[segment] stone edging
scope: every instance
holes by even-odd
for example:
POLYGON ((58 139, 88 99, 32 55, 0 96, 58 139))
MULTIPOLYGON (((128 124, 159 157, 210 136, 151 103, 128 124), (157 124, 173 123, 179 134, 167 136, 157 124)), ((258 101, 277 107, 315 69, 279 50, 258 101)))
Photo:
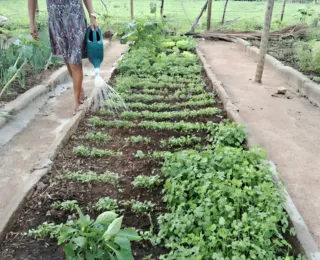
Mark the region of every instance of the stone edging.
MULTIPOLYGON (((282 78, 286 81, 286 83, 306 97, 310 100, 310 102, 320 107, 320 85, 312 81, 306 76, 300 72, 296 70, 291 67, 285 65, 275 58, 268 54, 267 53, 265 61, 265 65, 275 69, 276 73, 282 78)), ((252 46, 249 42, 242 39, 236 38, 236 43, 237 47, 246 53, 246 55, 250 57, 256 61, 258 57, 259 53, 259 48, 252 46)))
MULTIPOLYGON (((280 187, 278 188, 284 189, 284 193, 286 200, 283 205, 288 214, 293 225, 297 233, 297 240, 295 245, 299 251, 307 256, 309 260, 320 260, 320 252, 312 236, 298 211, 293 202, 290 196, 285 188, 281 183, 277 170, 273 162, 269 161, 266 161, 270 166, 271 171, 273 172, 276 185, 280 187)), ((212 86, 213 90, 217 93, 223 104, 225 110, 226 110, 228 118, 236 123, 246 125, 240 114, 238 109, 232 102, 224 88, 222 82, 218 80, 217 76, 213 73, 210 66, 201 50, 197 47, 197 53, 200 59, 205 71, 205 73, 212 86)), ((247 141, 247 145, 252 148, 257 146, 257 143, 252 137, 248 137, 247 141)))
MULTIPOLYGON (((39 162, 35 164, 30 174, 30 178, 23 188, 22 195, 16 202, 14 206, 15 209, 11 212, 7 212, 7 219, 1 221, 6 223, 0 223, 0 244, 4 239, 6 234, 12 227, 18 218, 23 208, 28 200, 33 194, 36 190, 36 186, 40 179, 50 171, 53 165, 53 161, 57 155, 59 150, 65 145, 71 136, 76 130, 78 126, 81 121, 85 116, 87 110, 89 110, 89 106, 93 97, 94 91, 92 91, 91 96, 85 101, 84 108, 80 110, 62 129, 56 136, 56 137, 42 157, 39 164, 39 162)), ((103 75, 104 80, 107 81, 116 74, 116 66, 113 66, 110 72, 103 75)))

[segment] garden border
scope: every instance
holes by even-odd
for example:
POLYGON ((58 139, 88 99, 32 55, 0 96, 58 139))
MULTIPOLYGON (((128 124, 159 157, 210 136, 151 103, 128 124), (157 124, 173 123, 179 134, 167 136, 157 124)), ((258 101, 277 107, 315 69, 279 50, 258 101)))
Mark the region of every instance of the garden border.
MULTIPOLYGON (((70 137, 76 130, 79 124, 84 117, 89 108, 89 104, 90 104, 93 97, 94 91, 92 91, 90 97, 86 100, 84 104, 84 108, 79 110, 79 111, 59 132, 42 157, 39 162, 35 164, 30 173, 30 178, 25 184, 24 189, 20 193, 21 196, 16 200, 13 211, 7 213, 7 219, 1 220, 0 227, 0 244, 3 241, 7 233, 12 227, 18 218, 23 208, 28 200, 33 194, 37 190, 37 185, 41 178, 45 175, 52 169, 53 161, 57 155, 59 150, 66 144, 70 137)), ((104 80, 108 80, 115 75, 117 67, 113 65, 112 69, 108 72, 104 78, 104 80)), ((123 55, 115 62, 121 60, 123 55)), ((109 42, 105 49, 112 43, 109 42)), ((41 95, 41 94, 35 97, 35 98, 41 95)))
MULTIPOLYGON (((291 223, 294 227, 296 231, 297 235, 297 241, 290 241, 295 245, 299 251, 307 256, 309 260, 320 260, 320 253, 319 249, 296 207, 285 187, 282 184, 280 179, 279 174, 273 162, 269 161, 264 161, 270 165, 270 168, 274 176, 275 183, 280 189, 284 189, 284 193, 286 200, 283 205, 289 216, 291 223)), ((229 119, 237 124, 241 124, 245 125, 245 122, 239 113, 239 109, 233 104, 229 96, 225 90, 222 83, 212 71, 210 65, 207 61, 202 51, 197 47, 197 54, 200 59, 206 74, 206 83, 209 83, 218 95, 222 102, 225 110, 229 119)), ((252 137, 248 137, 246 141, 248 147, 253 148, 257 146, 257 142, 252 137)), ((270 63, 274 58, 270 56, 270 63)), ((320 95, 319 97, 319 104, 320 102, 320 95)), ((243 47, 246 48, 247 44, 243 47)))
MULTIPOLYGON (((272 56, 266 53, 265 65, 270 67, 274 69, 279 76, 284 79, 286 83, 307 98, 308 98, 311 103, 320 106, 320 84, 315 83, 302 73, 293 68, 289 66, 286 66, 281 62, 272 56)), ((259 49, 251 45, 248 41, 238 38, 237 37, 236 42, 237 47, 244 52, 256 62, 259 55, 259 49)))

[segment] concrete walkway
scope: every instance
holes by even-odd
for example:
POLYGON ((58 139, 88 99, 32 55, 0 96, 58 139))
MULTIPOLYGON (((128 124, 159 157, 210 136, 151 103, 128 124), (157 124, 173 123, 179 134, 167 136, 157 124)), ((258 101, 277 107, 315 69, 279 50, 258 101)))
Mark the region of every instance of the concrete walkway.
POLYGON ((211 66, 213 72, 223 84, 232 101, 240 109, 240 114, 246 123, 252 136, 260 146, 266 148, 270 159, 276 164, 281 173, 288 191, 319 247, 320 245, 320 119, 320 108, 315 107, 304 98, 299 96, 276 75, 275 71, 269 68, 265 69, 262 86, 253 82, 256 67, 256 63, 232 43, 205 41, 199 41, 199 46, 211 66), (281 85, 289 89, 289 98, 272 96, 281 85))
MULTIPOLYGON (((71 83, 64 85, 65 91, 58 96, 54 97, 48 95, 36 101, 25 110, 18 114, 14 121, 0 129, 0 213, 0 230, 2 230, 9 218, 23 198, 24 191, 29 190, 37 181, 39 177, 34 174, 34 168, 43 167, 43 165, 38 165, 48 148, 53 142, 57 134, 65 124, 69 122, 72 117, 73 101, 73 93, 71 83), (25 119, 31 115, 35 115, 22 131, 12 137, 7 134, 11 131, 17 131, 17 127, 26 124, 25 119)), ((126 47, 117 42, 113 42, 106 48, 104 64, 101 68, 102 72, 102 76, 108 74, 114 64, 126 47)), ((86 76, 84 79, 84 90, 89 97, 94 85, 94 80, 90 77, 86 76)), ((85 71, 89 71, 93 72, 92 66, 85 62, 85 71)))

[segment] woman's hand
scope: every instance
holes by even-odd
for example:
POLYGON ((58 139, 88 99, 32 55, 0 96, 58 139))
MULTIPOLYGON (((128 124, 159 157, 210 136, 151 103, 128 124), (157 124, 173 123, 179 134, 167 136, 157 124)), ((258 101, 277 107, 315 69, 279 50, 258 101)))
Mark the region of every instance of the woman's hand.
POLYGON ((100 27, 99 26, 97 22, 95 17, 91 15, 90 19, 90 23, 92 31, 96 30, 100 27))
POLYGON ((35 40, 39 40, 38 28, 37 27, 35 23, 31 23, 33 24, 30 24, 30 34, 35 40))

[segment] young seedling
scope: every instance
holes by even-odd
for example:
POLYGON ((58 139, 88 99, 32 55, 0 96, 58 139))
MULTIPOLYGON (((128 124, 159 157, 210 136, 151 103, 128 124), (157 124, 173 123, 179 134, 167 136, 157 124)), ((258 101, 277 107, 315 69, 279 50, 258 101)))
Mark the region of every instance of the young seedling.
POLYGON ((102 157, 106 156, 119 157, 123 155, 122 152, 115 152, 111 150, 96 149, 96 148, 91 149, 82 145, 81 145, 74 148, 73 151, 76 155, 84 157, 102 157))
POLYGON ((61 180, 65 180, 63 179, 70 180, 85 183, 93 181, 101 182, 106 183, 111 183, 118 184, 120 179, 118 175, 118 174, 112 172, 106 171, 106 172, 102 174, 98 174, 94 172, 90 171, 88 172, 67 172, 64 174, 58 176, 57 178, 61 180))
POLYGON ((84 140, 88 140, 96 143, 104 143, 110 140, 112 138, 106 134, 102 134, 101 132, 95 133, 89 132, 91 133, 88 133, 84 136, 80 136, 79 138, 84 140))
POLYGON ((136 188, 146 188, 151 190, 152 189, 161 185, 163 181, 159 175, 149 176, 140 175, 135 178, 135 179, 132 183, 132 185, 136 188))
POLYGON ((50 205, 54 209, 65 211, 76 211, 76 208, 79 206, 77 201, 75 200, 68 200, 64 201, 57 201, 50 205))
POLYGON ((143 151, 139 150, 138 150, 135 155, 135 158, 143 159, 147 156, 143 151))
POLYGON ((151 138, 149 137, 144 137, 140 135, 138 136, 134 136, 127 138, 125 138, 125 142, 137 144, 135 143, 149 143, 151 142, 151 138))
POLYGON ((100 210, 117 211, 119 209, 117 200, 107 197, 101 197, 97 203, 96 203, 94 207, 95 209, 100 211, 100 210))

